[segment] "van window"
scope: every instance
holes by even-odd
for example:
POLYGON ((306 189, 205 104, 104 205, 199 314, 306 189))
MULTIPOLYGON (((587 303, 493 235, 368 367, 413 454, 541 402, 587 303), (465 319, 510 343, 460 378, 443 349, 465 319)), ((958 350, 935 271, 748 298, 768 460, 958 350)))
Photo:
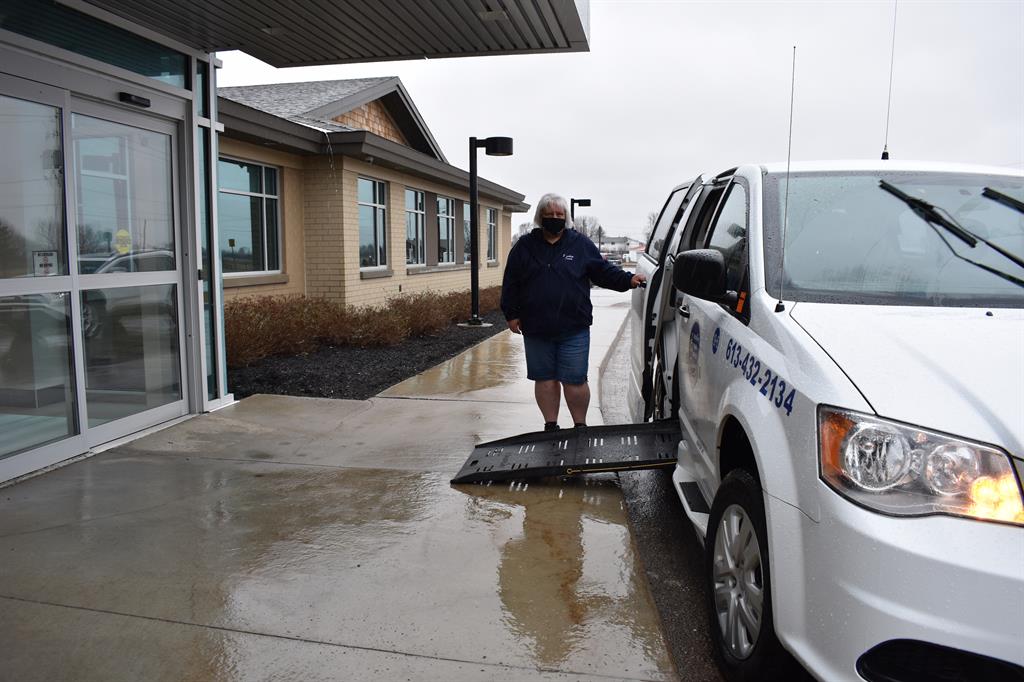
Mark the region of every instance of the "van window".
POLYGON ((665 242, 669 239, 672 228, 677 224, 677 216, 681 204, 687 193, 688 187, 683 187, 672 193, 661 214, 652 232, 648 237, 646 254, 656 261, 660 260, 665 242))
POLYGON ((740 291, 746 269, 747 221, 747 201, 745 188, 734 181, 719 212, 706 247, 723 253, 726 267, 727 291, 740 291))

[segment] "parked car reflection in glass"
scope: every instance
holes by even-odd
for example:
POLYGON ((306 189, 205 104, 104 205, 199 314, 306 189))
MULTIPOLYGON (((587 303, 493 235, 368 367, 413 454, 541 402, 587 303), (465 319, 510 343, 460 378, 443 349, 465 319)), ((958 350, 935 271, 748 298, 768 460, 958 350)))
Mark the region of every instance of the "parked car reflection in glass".
MULTIPOLYGON (((86 338, 96 338, 116 326, 123 332, 139 334, 143 323, 153 323, 165 328, 169 325, 176 327, 177 323, 175 294, 174 287, 164 287, 169 293, 146 314, 140 314, 139 288, 133 286, 86 290, 83 294, 82 321, 83 332, 86 338)), ((95 269, 94 274, 99 275, 105 274, 173 271, 175 267, 174 252, 167 250, 157 249, 130 252, 125 254, 114 254, 95 269)))

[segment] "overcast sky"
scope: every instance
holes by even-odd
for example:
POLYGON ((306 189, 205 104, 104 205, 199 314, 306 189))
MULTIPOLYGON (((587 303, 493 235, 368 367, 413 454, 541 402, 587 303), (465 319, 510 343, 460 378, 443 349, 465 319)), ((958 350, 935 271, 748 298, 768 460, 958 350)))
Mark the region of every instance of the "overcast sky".
MULTIPOLYGON (((577 211, 598 217, 609 235, 642 236, 647 213, 659 210, 671 188, 703 172, 718 172, 744 162, 782 161, 786 159, 792 50, 797 45, 793 160, 878 158, 884 142, 894 2, 686 2, 667 0, 590 0, 590 53, 447 59, 284 69, 276 69, 239 52, 219 53, 225 65, 218 75, 221 86, 398 75, 451 163, 467 169, 467 138, 506 135, 516 139, 513 157, 480 157, 480 175, 525 194, 530 205, 547 191, 594 200, 591 208, 577 211), (464 95, 455 106, 452 93, 461 88, 464 95)), ((947 2, 901 0, 897 12, 893 94, 888 141, 892 158, 980 163, 1024 170, 1024 0, 947 2)), ((531 216, 513 215, 513 229, 531 216)))

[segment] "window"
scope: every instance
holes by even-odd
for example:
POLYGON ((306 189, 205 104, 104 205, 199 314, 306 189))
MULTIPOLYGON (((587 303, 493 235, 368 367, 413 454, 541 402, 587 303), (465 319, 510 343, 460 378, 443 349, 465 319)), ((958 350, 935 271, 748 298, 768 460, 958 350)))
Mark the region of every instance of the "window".
POLYGON ((671 196, 663 209, 655 226, 648 238, 646 253, 656 261, 659 261, 665 241, 670 237, 670 231, 677 225, 677 215, 682 202, 688 192, 688 187, 684 187, 675 191, 671 196))
POLYGON ((742 185, 735 183, 731 186, 717 218, 706 247, 723 253, 726 269, 726 289, 730 291, 739 291, 743 283, 746 266, 747 220, 746 191, 742 185))
POLYGON ((357 185, 360 242, 359 246, 360 268, 387 267, 387 243, 386 190, 384 182, 365 178, 358 178, 357 185))
POLYGON ((455 249, 455 231, 454 200, 438 196, 437 201, 438 225, 438 264, 454 263, 455 249))
POLYGON ((72 114, 72 129, 78 222, 78 250, 82 259, 79 264, 81 274, 97 273, 152 271, 161 269, 174 270, 175 233, 173 222, 171 138, 167 135, 77 114, 72 114), (144 253, 161 254, 164 258, 142 259, 144 253))
POLYGON ((218 164, 218 181, 219 187, 217 211, 219 224, 219 245, 224 273, 256 273, 280 271, 278 185, 278 169, 253 163, 221 158, 218 164))
POLYGON ((0 278, 36 277, 68 274, 64 214, 63 152, 61 134, 61 111, 54 107, 9 97, 0 97, 0 117, 5 122, 0 128, 0 146, 4 151, 4 161, 0 168, 0 278))
POLYGON ((54 2, 15 2, 5 1, 0 4, 0 28, 160 81, 179 88, 187 88, 188 57, 184 54, 54 2))
POLYGON ((487 219, 487 233, 488 237, 487 258, 488 261, 495 261, 497 257, 497 247, 496 240, 497 234, 496 230, 497 218, 497 210, 492 208, 488 208, 486 213, 487 219))
POLYGON ((424 193, 419 191, 406 189, 405 194, 406 220, 406 263, 410 265, 420 265, 425 264, 425 239, 424 228, 425 224, 424 193))
POLYGON ((471 207, 469 202, 463 203, 463 240, 464 244, 463 257, 463 263, 471 263, 471 207))

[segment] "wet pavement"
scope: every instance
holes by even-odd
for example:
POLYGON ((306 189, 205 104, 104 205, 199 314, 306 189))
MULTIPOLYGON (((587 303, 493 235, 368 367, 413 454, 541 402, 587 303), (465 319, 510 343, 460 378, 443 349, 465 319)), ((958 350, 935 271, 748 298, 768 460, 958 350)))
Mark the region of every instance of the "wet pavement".
MULTIPOLYGON (((24 680, 255 680, 672 679, 676 676, 615 476, 607 475, 580 480, 452 487, 448 482, 477 442, 536 429, 541 421, 524 373, 520 338, 504 332, 459 356, 366 402, 256 396, 0 491, 0 640, 5 657, 0 678, 24 680)), ((595 290, 590 424, 601 423, 597 365, 610 348, 628 309, 628 296, 595 290)))
MULTIPOLYGON (((704 551, 696 533, 688 520, 671 480, 671 470, 620 472, 619 480, 629 519, 631 532, 661 621, 662 631, 680 679, 687 681, 714 681, 723 679, 716 665, 709 629, 708 593, 703 577, 704 551)), ((624 423, 629 421, 627 406, 614 387, 627 385, 630 364, 628 339, 631 332, 631 321, 626 321, 621 330, 623 342, 615 343, 606 357, 603 379, 602 413, 607 423, 624 423)))

